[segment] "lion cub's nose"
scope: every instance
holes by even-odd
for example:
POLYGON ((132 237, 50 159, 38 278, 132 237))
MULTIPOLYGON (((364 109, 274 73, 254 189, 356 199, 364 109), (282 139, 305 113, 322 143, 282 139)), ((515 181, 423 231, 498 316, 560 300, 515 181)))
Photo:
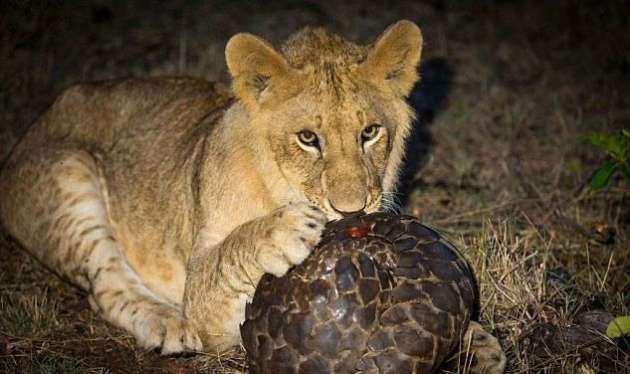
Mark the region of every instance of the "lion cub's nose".
POLYGON ((363 214, 366 205, 364 198, 363 201, 358 199, 341 202, 333 202, 333 200, 329 199, 330 206, 338 213, 344 217, 348 217, 363 214))

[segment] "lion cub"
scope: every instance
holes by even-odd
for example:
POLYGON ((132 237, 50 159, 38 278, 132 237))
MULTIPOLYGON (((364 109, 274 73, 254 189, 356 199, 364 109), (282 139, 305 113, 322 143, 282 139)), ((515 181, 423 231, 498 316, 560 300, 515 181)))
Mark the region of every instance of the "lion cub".
POLYGON ((223 350, 240 342, 239 325, 244 320, 244 308, 264 272, 280 276, 307 257, 320 237, 325 221, 357 212, 377 211, 384 194, 393 191, 413 113, 405 100, 417 78, 422 41, 418 26, 403 20, 390 27, 369 47, 357 45, 320 29, 305 29, 288 38, 280 52, 263 40, 250 34, 237 34, 228 43, 225 52, 235 98, 208 82, 185 78, 138 79, 82 84, 67 89, 22 139, 6 163, 0 179, 0 217, 8 232, 47 267, 89 293, 90 304, 108 321, 132 333, 141 347, 160 348, 162 353, 223 350))

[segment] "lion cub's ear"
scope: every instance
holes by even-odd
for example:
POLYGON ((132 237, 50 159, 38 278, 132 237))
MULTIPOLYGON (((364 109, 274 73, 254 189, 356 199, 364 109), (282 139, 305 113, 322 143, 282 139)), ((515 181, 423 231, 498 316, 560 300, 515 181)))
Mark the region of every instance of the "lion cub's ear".
POLYGON ((255 110, 272 91, 281 89, 281 82, 291 74, 292 69, 282 55, 275 51, 273 47, 263 39, 248 33, 241 33, 232 37, 227 43, 225 52, 227 65, 233 80, 233 89, 238 98, 251 110, 255 110))
POLYGON ((401 20, 387 28, 372 45, 368 52, 367 59, 361 64, 360 69, 364 75, 380 86, 389 86, 396 95, 407 96, 418 78, 417 67, 421 55, 422 45, 422 35, 418 26, 411 21, 401 20))

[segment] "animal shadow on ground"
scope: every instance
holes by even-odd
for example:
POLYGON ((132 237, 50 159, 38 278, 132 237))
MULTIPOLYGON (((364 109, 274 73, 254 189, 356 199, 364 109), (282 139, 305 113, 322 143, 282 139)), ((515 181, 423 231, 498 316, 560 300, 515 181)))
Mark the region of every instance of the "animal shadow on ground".
POLYGON ((417 82, 408 98, 408 102, 415 111, 416 119, 412 124, 412 130, 407 140, 405 160, 401 170, 397 201, 401 207, 406 206, 410 195, 418 183, 416 175, 424 166, 427 162, 429 154, 433 145, 433 139, 429 130, 430 126, 438 115, 447 108, 448 100, 452 87, 454 71, 451 65, 444 58, 429 58, 422 63, 418 69, 421 79, 417 82))
MULTIPOLYGON (((429 58, 418 67, 420 79, 415 85, 408 98, 408 102, 416 113, 416 118, 412 124, 412 129, 406 143, 406 154, 400 176, 398 201, 401 207, 405 207, 414 189, 421 186, 422 182, 417 176, 418 172, 423 169, 429 159, 429 155, 434 143, 429 128, 439 114, 448 108, 449 96, 452 90, 454 75, 454 68, 443 58, 429 58)), ((480 312, 479 297, 479 287, 476 277, 473 277, 475 297, 472 314, 472 320, 478 320, 480 312)), ((455 369, 446 365, 443 369, 455 369)))

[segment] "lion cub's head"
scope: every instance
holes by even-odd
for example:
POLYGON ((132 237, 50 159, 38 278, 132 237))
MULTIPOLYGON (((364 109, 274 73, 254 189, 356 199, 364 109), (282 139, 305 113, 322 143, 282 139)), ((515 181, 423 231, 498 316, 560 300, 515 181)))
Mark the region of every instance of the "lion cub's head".
POLYGON ((226 57, 229 70, 233 78, 233 90, 248 113, 251 129, 251 137, 255 137, 259 155, 270 155, 264 162, 275 164, 292 191, 287 191, 287 201, 307 199, 325 211, 331 219, 361 211, 371 212, 378 209, 384 196, 394 189, 406 137, 414 114, 404 100, 418 78, 416 68, 421 55, 422 37, 419 28, 409 21, 401 21, 386 29, 371 46, 360 46, 320 29, 305 29, 295 34, 284 43, 280 53, 264 40, 250 34, 238 34, 229 41, 226 48, 226 57))

